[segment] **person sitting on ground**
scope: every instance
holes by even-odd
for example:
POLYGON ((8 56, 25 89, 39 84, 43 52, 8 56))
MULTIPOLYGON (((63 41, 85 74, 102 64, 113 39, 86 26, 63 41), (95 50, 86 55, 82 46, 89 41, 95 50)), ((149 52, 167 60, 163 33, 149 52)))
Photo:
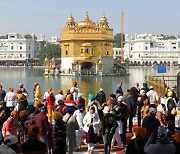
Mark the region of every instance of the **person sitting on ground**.
POLYGON ((147 132, 145 128, 141 127, 137 127, 133 129, 133 133, 134 135, 133 137, 128 144, 126 152, 126 154, 145 154, 144 150, 145 142, 145 137, 147 132))
POLYGON ((45 143, 38 140, 40 139, 38 139, 39 133, 39 127, 35 125, 31 125, 33 126, 30 126, 28 132, 29 130, 29 139, 25 142, 21 144, 22 154, 31 154, 33 153, 36 154, 34 153, 39 154, 45 154, 47 151, 47 147, 45 143))
POLYGON ((149 139, 146 144, 144 148, 145 153, 150 154, 175 154, 176 150, 176 149, 175 145, 171 143, 170 139, 168 138, 166 134, 167 134, 166 129, 164 127, 160 126, 159 126, 157 130, 157 134, 156 131, 153 131, 153 132, 149 138, 149 139), (156 138, 157 136, 157 140, 155 140, 156 138))
MULTIPOLYGON (((10 115, 10 109, 6 107, 5 102, 4 101, 0 101, 0 129, 1 131, 3 126, 3 125, 6 120, 7 120, 10 115)), ((0 130, 0 143, 1 142, 3 138, 2 133, 0 130)))
POLYGON ((146 139, 147 140, 148 140, 152 132, 157 129, 160 125, 160 123, 158 119, 157 120, 155 116, 156 114, 156 109, 152 107, 149 109, 149 114, 151 115, 146 116, 143 120, 142 127, 146 129, 147 130, 146 139))
POLYGON ((20 149, 18 145, 18 141, 16 137, 13 135, 9 135, 11 136, 6 136, 4 139, 4 143, 0 145, 0 153, 3 154, 15 154, 20 153, 20 149))
POLYGON ((5 121, 3 125, 2 132, 4 137, 10 135, 15 135, 17 138, 18 123, 18 112, 15 110, 14 109, 11 113, 10 117, 8 118, 6 122, 5 121))

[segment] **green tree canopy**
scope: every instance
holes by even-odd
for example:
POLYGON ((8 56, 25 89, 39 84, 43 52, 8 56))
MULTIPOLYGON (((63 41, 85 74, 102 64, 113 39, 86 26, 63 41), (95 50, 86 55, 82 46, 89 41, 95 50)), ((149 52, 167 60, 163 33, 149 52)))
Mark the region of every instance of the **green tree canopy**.
MULTIPOLYGON (((117 33, 114 37, 114 47, 119 48, 121 47, 121 33, 117 33)), ((123 33, 123 43, 125 40, 125 35, 123 33)))
POLYGON ((43 62, 46 56, 46 54, 49 60, 53 58, 54 55, 54 58, 60 58, 61 54, 61 49, 59 45, 60 44, 53 44, 47 43, 43 48, 42 47, 38 56, 39 59, 40 57, 40 63, 43 64, 43 62))

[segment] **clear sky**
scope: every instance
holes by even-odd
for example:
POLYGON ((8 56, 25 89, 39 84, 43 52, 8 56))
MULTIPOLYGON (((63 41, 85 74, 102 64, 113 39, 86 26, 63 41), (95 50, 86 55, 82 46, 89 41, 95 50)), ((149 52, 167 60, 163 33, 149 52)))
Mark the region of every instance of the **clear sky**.
POLYGON ((16 32, 24 34, 29 33, 35 33, 39 38, 40 34, 45 34, 47 39, 52 36, 56 36, 60 37, 60 31, 64 26, 68 17, 71 13, 77 22, 81 21, 85 16, 85 12, 88 10, 90 18, 95 22, 101 18, 104 13, 108 19, 110 27, 114 29, 114 34, 120 32, 120 14, 123 7, 125 12, 124 27, 124 33, 131 35, 142 33, 149 33, 173 35, 177 36, 180 32, 180 0, 0 0, 0 35, 4 35, 10 32, 16 32))

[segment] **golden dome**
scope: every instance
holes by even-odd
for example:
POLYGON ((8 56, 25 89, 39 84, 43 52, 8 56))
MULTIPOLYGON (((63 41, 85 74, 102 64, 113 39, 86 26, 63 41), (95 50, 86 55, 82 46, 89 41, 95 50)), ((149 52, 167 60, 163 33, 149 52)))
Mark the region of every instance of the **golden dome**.
POLYGON ((67 22, 69 23, 73 23, 74 21, 74 19, 71 14, 68 18, 67 22))
POLYGON ((101 17, 101 22, 107 22, 107 18, 103 15, 102 19, 101 17))

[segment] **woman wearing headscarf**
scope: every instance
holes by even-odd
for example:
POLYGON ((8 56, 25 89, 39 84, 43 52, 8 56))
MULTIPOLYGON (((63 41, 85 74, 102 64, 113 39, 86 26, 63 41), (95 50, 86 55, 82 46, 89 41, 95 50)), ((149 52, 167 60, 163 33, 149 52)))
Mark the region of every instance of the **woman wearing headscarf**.
POLYGON ((88 152, 91 153, 93 152, 95 145, 97 142, 97 133, 98 133, 100 129, 99 124, 100 126, 100 119, 98 115, 95 111, 95 107, 93 106, 91 106, 89 110, 85 116, 83 120, 84 128, 83 128, 86 133, 87 133, 86 136, 86 143, 88 143, 88 152))
POLYGON ((160 104, 157 106, 157 110, 156 117, 160 122, 160 126, 166 127, 167 125, 166 112, 166 108, 164 104, 160 104))
POLYGON ((4 137, 8 135, 13 135, 17 137, 18 122, 18 112, 15 110, 12 111, 10 116, 4 124, 5 126, 5 130, 3 135, 4 137))

